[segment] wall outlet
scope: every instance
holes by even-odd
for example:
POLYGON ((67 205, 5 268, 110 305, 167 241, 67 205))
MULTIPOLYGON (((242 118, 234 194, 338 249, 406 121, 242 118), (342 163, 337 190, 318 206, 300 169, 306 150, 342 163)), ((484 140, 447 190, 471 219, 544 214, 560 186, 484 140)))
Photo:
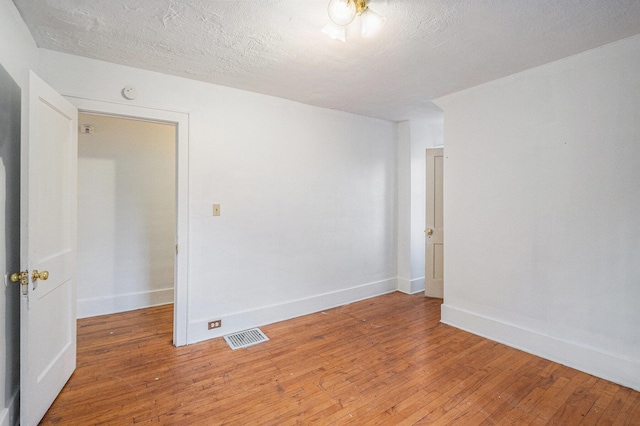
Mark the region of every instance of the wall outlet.
POLYGON ((221 320, 216 320, 208 322, 208 328, 209 330, 217 328, 220 328, 222 323, 221 320))

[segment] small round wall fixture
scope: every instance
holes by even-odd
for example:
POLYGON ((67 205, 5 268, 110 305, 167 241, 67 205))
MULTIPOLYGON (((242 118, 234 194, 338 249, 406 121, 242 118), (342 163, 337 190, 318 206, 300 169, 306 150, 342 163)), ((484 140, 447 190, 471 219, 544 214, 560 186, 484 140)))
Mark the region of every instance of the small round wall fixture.
POLYGON ((136 99, 137 95, 138 95, 137 90, 136 88, 129 86, 122 88, 122 95, 125 99, 132 100, 136 99))

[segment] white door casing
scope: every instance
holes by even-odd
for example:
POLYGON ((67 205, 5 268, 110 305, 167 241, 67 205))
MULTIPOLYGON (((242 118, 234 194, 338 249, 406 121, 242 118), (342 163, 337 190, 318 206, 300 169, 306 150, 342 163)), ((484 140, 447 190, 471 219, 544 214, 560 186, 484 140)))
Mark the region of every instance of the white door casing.
POLYGON ((180 346, 190 343, 188 336, 188 312, 187 314, 189 289, 188 272, 188 256, 189 250, 188 237, 189 221, 188 223, 189 185, 188 173, 189 167, 189 114, 182 112, 170 111, 82 98, 65 96, 73 105, 83 112, 133 119, 139 119, 168 124, 176 125, 176 241, 175 269, 174 286, 174 316, 173 345, 180 346))
POLYGON ((425 295, 428 297, 443 298, 444 294, 443 281, 443 248, 444 244, 443 227, 443 148, 427 149, 426 180, 426 228, 425 235, 426 239, 425 254, 425 295))
POLYGON ((29 70, 27 84, 23 87, 21 153, 21 271, 28 271, 28 283, 22 286, 21 305, 21 318, 20 417, 22 426, 37 425, 76 368, 76 265, 77 109, 29 70), (48 271, 48 279, 33 278, 34 271, 48 271))

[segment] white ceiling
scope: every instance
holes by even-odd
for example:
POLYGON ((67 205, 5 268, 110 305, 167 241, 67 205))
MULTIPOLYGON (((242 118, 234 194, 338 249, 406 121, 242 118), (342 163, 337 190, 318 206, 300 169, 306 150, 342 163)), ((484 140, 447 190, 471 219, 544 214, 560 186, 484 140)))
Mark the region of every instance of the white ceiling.
POLYGON ((328 20, 326 11, 328 0, 92 0, 14 0, 39 47, 262 93, 310 104, 395 121, 418 117, 435 107, 428 101, 441 96, 640 33, 640 0, 370 0, 370 7, 386 16, 387 24, 375 38, 361 39, 356 22, 348 28, 346 43, 330 39, 320 32, 328 20))

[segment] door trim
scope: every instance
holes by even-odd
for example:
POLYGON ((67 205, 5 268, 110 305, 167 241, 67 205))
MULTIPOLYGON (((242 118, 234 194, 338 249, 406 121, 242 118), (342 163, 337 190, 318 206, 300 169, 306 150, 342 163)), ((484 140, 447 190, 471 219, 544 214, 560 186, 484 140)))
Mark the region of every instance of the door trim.
POLYGON ((65 96, 80 112, 107 115, 124 118, 150 121, 176 125, 176 233, 178 249, 176 254, 174 292, 174 309, 173 342, 174 346, 182 346, 187 344, 188 318, 188 297, 189 291, 188 266, 189 244, 188 246, 189 228, 188 204, 189 176, 189 148, 189 113, 155 109, 76 97, 70 96, 65 96))

